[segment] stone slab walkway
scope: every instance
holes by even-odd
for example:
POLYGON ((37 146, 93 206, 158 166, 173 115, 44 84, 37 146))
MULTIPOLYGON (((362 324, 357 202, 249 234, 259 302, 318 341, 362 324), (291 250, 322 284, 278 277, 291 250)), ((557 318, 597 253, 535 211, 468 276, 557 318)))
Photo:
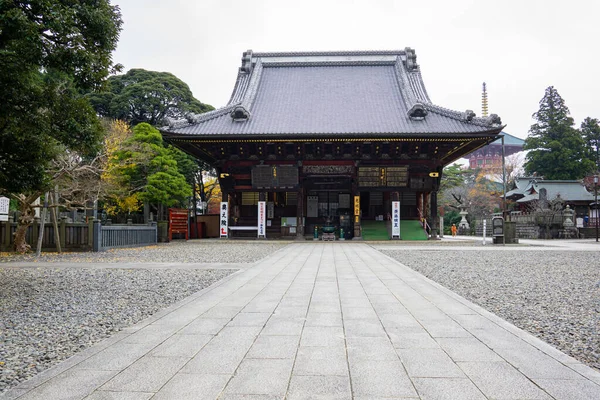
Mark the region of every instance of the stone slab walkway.
POLYGON ((44 372, 7 393, 4 399, 290 399, 600 399, 600 374, 552 347, 391 259, 364 243, 309 243, 294 244, 128 329, 44 372))

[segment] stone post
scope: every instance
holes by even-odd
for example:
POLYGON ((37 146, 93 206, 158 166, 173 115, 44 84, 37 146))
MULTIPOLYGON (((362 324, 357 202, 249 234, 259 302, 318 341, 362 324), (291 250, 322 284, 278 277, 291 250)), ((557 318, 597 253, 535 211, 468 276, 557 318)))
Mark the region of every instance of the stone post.
POLYGON ((93 228, 91 234, 91 235, 93 239, 92 251, 97 252, 102 251, 101 234, 101 222, 98 220, 94 220, 92 224, 93 224, 93 228))

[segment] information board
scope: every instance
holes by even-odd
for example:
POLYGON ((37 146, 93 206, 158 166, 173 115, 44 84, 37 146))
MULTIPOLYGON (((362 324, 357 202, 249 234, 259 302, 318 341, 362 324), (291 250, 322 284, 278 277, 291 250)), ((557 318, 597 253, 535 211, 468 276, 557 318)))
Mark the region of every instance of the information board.
POLYGON ((287 165, 268 165, 266 166, 255 166, 252 170, 252 185, 254 189, 288 189, 297 188, 299 183, 299 175, 297 166, 287 165))
POLYGON ((220 211, 220 237, 223 238, 227 238, 228 236, 228 202, 221 202, 220 211))
POLYGON ((392 238, 400 238, 400 202, 398 201, 393 201, 392 204, 392 238))
POLYGON ((406 187, 408 184, 409 173, 408 172, 408 166, 396 166, 392 167, 359 167, 358 172, 358 185, 361 187, 406 187))
POLYGON ((258 204, 258 235, 257 233, 258 238, 266 238, 266 202, 264 201, 259 201, 258 204))
POLYGON ((10 202, 9 198, 5 197, 0 197, 0 221, 8 221, 9 206, 10 202))

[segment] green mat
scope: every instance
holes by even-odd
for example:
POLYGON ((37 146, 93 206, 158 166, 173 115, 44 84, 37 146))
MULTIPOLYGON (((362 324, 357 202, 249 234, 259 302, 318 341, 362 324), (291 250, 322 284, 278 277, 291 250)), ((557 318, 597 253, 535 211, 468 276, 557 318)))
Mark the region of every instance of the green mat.
POLYGON ((401 240, 428 240, 428 236, 423 229, 419 221, 415 220, 402 220, 400 225, 401 231, 401 240))
MULTIPOLYGON (((384 241, 390 239, 385 221, 362 220, 362 229, 363 239, 369 241, 384 241)), ((414 220, 403 220, 401 223, 401 240, 428 240, 427 234, 426 234, 418 221, 414 220)))
POLYGON ((382 241, 389 240, 388 230, 387 229, 386 222, 384 221, 363 220, 361 222, 363 239, 373 241, 382 241))

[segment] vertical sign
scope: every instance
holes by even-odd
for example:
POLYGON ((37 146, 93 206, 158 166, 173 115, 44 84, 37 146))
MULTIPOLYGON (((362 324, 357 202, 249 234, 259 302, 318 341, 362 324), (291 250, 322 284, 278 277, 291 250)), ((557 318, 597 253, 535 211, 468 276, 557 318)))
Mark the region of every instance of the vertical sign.
POLYGON ((354 214, 355 216, 359 216, 360 214, 360 196, 354 196, 354 214))
POLYGON ((258 235, 257 233, 258 238, 266 238, 266 202, 264 201, 259 201, 258 204, 258 235))
POLYGON ((398 201, 393 201, 392 204, 392 238, 400 238, 400 202, 398 201))
POLYGON ((274 217, 274 202, 268 202, 267 205, 267 219, 273 219, 274 217))
POLYGON ((228 202, 221 202, 220 213, 220 237, 223 238, 227 238, 228 236, 228 202))
POLYGON ((0 197, 0 221, 8 221, 9 205, 9 198, 5 197, 0 197))

